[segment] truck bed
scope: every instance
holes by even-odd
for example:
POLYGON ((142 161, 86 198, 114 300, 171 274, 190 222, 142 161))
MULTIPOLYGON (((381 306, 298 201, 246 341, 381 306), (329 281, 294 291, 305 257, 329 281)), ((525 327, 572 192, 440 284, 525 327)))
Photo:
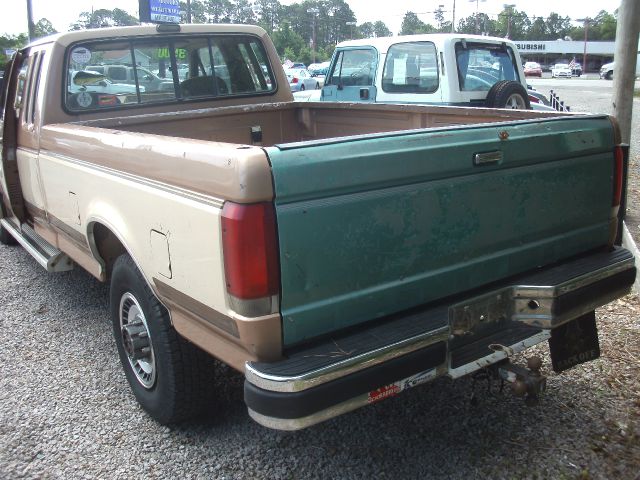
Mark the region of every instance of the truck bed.
MULTIPOLYGON (((265 152, 271 169, 261 180, 273 180, 279 239, 281 274, 281 305, 284 345, 294 345, 319 336, 457 294, 603 246, 610 242, 614 132, 609 116, 569 115, 526 111, 398 105, 288 103, 149 115, 86 122, 77 129, 115 128, 120 131, 117 138, 126 143, 128 130, 140 142, 151 142, 151 135, 181 135, 193 139, 178 146, 172 138, 172 149, 183 149, 186 163, 195 144, 207 148, 209 171, 201 171, 196 178, 183 180, 187 184, 228 175, 223 156, 241 148, 265 152), (218 164, 210 160, 222 155, 218 164)), ((169 169, 158 168, 149 175, 161 175, 169 169)))

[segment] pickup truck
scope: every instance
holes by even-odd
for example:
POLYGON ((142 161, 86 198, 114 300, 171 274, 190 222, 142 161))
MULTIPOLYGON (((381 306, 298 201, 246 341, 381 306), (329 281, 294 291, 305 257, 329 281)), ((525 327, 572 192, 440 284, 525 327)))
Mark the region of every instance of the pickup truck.
MULTIPOLYGON (((552 365, 557 372, 600 356, 594 309, 628 293, 636 274, 633 256, 619 245, 627 150, 621 143, 615 120, 611 116, 443 106, 294 102, 274 46, 262 28, 237 25, 158 25, 74 31, 41 39, 19 51, 8 66, 3 90, 0 242, 20 244, 49 272, 62 272, 78 266, 110 286, 109 302, 115 342, 128 384, 139 403, 158 423, 175 423, 212 408, 212 358, 245 373, 244 399, 251 417, 266 427, 289 430, 304 428, 443 376, 456 378, 484 370, 513 384, 513 391, 535 404, 546 382, 536 357, 525 367, 511 362, 512 355, 549 339, 552 365), (104 93, 67 87, 94 81, 98 72, 81 75, 90 66, 106 61, 136 67, 141 56, 159 63, 144 68, 171 71, 174 89, 160 92, 142 90, 104 93), (181 78, 179 63, 189 65, 187 78, 181 78)), ((447 69, 438 78, 451 78, 447 69)))
POLYGON ((418 103, 422 104, 525 109, 549 110, 540 94, 529 90, 517 47, 509 40, 502 38, 457 34, 429 34, 352 40, 339 43, 335 49, 322 91, 309 97, 308 101, 337 101, 383 103, 418 103))

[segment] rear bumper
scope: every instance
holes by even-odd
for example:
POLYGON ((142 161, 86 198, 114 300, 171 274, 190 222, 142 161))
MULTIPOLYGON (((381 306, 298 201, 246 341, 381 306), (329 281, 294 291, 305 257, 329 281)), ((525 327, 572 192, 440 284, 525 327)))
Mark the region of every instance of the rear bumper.
POLYGON ((288 353, 287 359, 273 363, 247 362, 245 372, 245 399, 250 415, 259 423, 267 427, 286 430, 300 429, 394 395, 444 374, 456 378, 506 358, 508 352, 521 351, 548 338, 552 329, 628 293, 636 277, 633 255, 621 247, 609 252, 598 252, 511 279, 500 284, 422 308, 398 314, 359 329, 288 353), (486 346, 497 343, 509 347, 504 351, 489 351, 486 346))

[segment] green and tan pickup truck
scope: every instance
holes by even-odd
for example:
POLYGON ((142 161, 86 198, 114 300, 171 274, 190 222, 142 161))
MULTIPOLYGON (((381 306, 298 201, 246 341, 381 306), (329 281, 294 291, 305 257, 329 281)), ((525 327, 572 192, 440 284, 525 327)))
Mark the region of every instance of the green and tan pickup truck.
POLYGON ((232 25, 164 25, 76 31, 42 39, 21 50, 6 69, 3 99, 0 241, 7 244, 17 241, 50 273, 81 266, 102 282, 110 282, 110 305, 116 344, 128 383, 143 408, 160 423, 173 423, 212 407, 211 358, 216 358, 245 374, 245 401, 252 419, 274 429, 299 429, 383 399, 440 376, 460 377, 486 368, 534 403, 545 384, 538 360, 531 359, 527 368, 509 362, 512 354, 549 339, 553 367, 559 371, 599 356, 594 309, 627 293, 636 275, 632 254, 619 246, 626 154, 612 117, 513 110, 384 104, 294 103, 273 44, 260 27, 232 25), (122 65, 151 72, 164 80, 162 90, 105 80, 99 65, 122 65))

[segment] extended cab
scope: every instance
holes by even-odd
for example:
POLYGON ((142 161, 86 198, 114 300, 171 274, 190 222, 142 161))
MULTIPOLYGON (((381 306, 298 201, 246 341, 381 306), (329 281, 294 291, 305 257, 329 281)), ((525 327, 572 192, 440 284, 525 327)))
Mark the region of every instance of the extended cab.
MULTIPOLYGON (((19 52, 8 67, 3 92, 0 242, 18 242, 49 272, 62 272, 78 266, 110 286, 110 308, 116 345, 128 383, 143 408, 157 421, 170 424, 212 407, 211 358, 216 358, 245 373, 245 399, 250 415, 263 425, 280 429, 303 428, 442 376, 459 377, 485 368, 514 384, 514 391, 535 402, 545 383, 537 359, 524 368, 508 361, 512 354, 549 339, 553 366, 558 372, 600 355, 594 309, 626 293, 635 279, 634 258, 619 246, 627 151, 620 143, 615 120, 607 115, 575 115, 515 110, 409 105, 294 102, 273 44, 260 27, 233 25, 162 26, 74 31, 39 40, 19 52), (89 88, 101 73, 88 68, 108 62, 134 69, 134 87, 100 93, 89 88), (158 91, 143 88, 139 57, 155 61, 144 69, 166 72, 175 88, 158 91)), ((424 67, 441 81, 458 75, 430 62, 424 67)), ((501 72, 512 58, 500 45, 494 52, 501 72)), ((398 81, 406 54, 394 63, 393 86, 407 85, 398 81)))

